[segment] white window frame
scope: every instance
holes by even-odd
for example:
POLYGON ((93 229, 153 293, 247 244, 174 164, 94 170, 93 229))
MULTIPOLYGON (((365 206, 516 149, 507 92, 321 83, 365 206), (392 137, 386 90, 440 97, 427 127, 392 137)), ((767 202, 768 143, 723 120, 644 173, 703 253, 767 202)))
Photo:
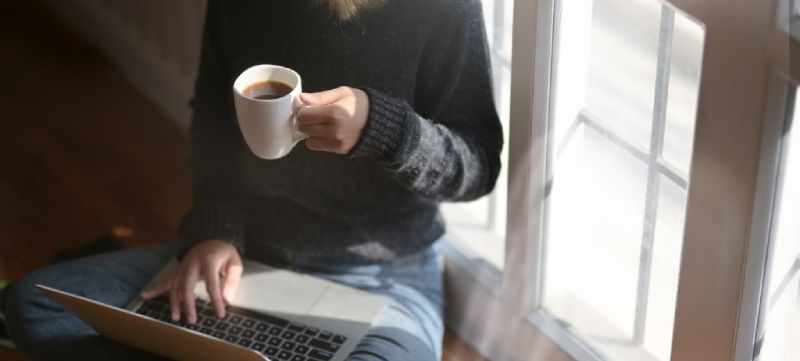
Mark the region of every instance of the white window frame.
MULTIPOLYGON (((775 14, 779 0, 738 2, 735 7, 725 0, 670 0, 668 5, 697 20, 706 27, 703 67, 700 83, 694 150, 687 200, 687 210, 671 360, 730 360, 748 343, 746 310, 748 289, 744 287, 752 234, 756 191, 763 130, 767 133, 769 73, 784 72, 797 80, 800 69, 789 62, 789 53, 800 54, 798 45, 776 29, 775 14)), ((545 176, 554 19, 556 0, 515 0, 514 21, 509 144, 508 216, 505 267, 499 280, 479 276, 473 255, 465 255, 457 244, 447 244, 448 325, 492 360, 555 361, 592 358, 592 352, 567 333, 561 332, 536 310, 541 303, 541 256, 545 176)))
POLYGON ((747 257, 744 289, 735 355, 735 361, 752 361, 758 339, 758 327, 766 315, 762 306, 765 301, 764 289, 766 286, 765 281, 771 237, 771 228, 773 223, 781 173, 782 154, 785 152, 782 133, 788 121, 790 105, 797 90, 790 80, 780 74, 773 74, 769 87, 769 101, 766 111, 766 121, 763 128, 757 190, 754 205, 753 220, 747 257))

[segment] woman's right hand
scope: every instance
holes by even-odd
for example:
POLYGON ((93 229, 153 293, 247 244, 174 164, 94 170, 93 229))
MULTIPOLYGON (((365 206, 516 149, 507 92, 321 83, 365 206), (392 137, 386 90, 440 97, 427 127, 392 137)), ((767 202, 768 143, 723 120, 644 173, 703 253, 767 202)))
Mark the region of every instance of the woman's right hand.
POLYGON ((151 288, 142 292, 141 296, 145 299, 151 299, 169 291, 171 318, 174 322, 179 322, 182 308, 188 324, 194 324, 197 320, 194 289, 197 282, 201 279, 205 281, 206 288, 217 317, 223 317, 225 313, 225 304, 230 303, 238 287, 243 268, 241 258, 236 248, 230 243, 220 240, 208 240, 197 244, 191 248, 185 256, 178 269, 171 275, 151 288))

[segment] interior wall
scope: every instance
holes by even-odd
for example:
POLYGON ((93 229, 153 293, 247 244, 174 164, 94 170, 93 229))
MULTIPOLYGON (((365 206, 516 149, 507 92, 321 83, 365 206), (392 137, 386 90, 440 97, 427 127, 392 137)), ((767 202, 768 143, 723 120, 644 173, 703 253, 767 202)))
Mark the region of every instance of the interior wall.
POLYGON ((76 0, 68 1, 48 0, 49 7, 64 21, 83 35, 109 58, 137 88, 154 102, 183 129, 188 129, 190 113, 188 102, 191 96, 198 64, 201 33, 206 4, 206 0, 175 0, 153 1, 121 0, 76 0))

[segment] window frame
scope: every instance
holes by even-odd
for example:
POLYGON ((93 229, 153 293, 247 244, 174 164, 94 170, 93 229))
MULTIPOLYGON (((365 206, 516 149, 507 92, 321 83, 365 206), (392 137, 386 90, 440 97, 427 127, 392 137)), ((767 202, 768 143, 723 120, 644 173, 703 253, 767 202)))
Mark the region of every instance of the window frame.
POLYGON ((781 185, 786 150, 783 135, 783 130, 791 120, 792 112, 800 111, 791 104, 800 88, 784 75, 773 72, 769 87, 770 101, 766 109, 764 129, 762 135, 761 156, 758 173, 758 186, 755 198, 753 217, 746 267, 743 298, 740 310, 741 317, 738 330, 735 357, 735 361, 753 361, 755 346, 758 341, 759 324, 764 320, 765 314, 762 306, 767 296, 764 291, 767 286, 766 273, 769 262, 768 257, 770 251, 775 213, 778 203, 777 199, 781 185))
MULTIPOLYGON (((770 69, 789 74, 796 80, 800 67, 789 61, 789 54, 798 54, 800 46, 779 36, 774 19, 779 0, 770 0, 770 6, 755 2, 744 2, 732 7, 724 0, 670 0, 667 5, 701 22, 707 28, 698 104, 694 149, 687 200, 687 209, 672 352, 672 360, 730 360, 744 341, 736 339, 745 322, 741 310, 746 301, 744 284, 747 254, 750 247, 759 162, 770 69)), ((447 263, 448 297, 452 301, 446 311, 449 325, 484 354, 496 360, 574 360, 557 342, 559 337, 536 325, 536 316, 529 313, 530 306, 540 304, 541 264, 544 205, 546 140, 549 108, 556 0, 516 0, 514 6, 514 16, 508 176, 508 214, 506 244, 506 266, 502 274, 502 283, 492 292, 480 286, 465 268, 469 268, 470 260, 447 263)), ((581 351, 571 350, 576 357, 581 351)))
MULTIPOLYGON (((592 129, 609 141, 620 147, 646 165, 647 173, 645 205, 640 250, 633 332, 631 342, 639 346, 643 343, 646 322, 656 225, 658 217, 658 209, 660 181, 662 175, 685 191, 688 185, 688 174, 683 174, 664 157, 665 137, 667 125, 667 109, 670 79, 672 68, 672 45, 676 14, 676 9, 666 4, 662 4, 659 28, 655 86, 649 145, 646 149, 633 140, 628 138, 608 122, 584 109, 579 112, 564 136, 558 149, 547 148, 547 179, 552 179, 551 169, 556 157, 568 144, 580 125, 584 125, 592 129)), ((601 356, 558 325, 557 318, 544 310, 541 297, 545 293, 541 281, 535 291, 536 296, 529 308, 537 310, 527 318, 570 353, 584 359, 588 358, 601 359, 601 356)), ((547 220, 542 225, 543 234, 539 235, 542 245, 548 239, 547 220)), ((558 73, 557 59, 551 59, 551 73, 558 73)), ((547 217, 550 199, 543 199, 544 205, 543 216, 547 217)), ((560 30, 556 19, 553 30, 554 37, 560 30)), ((553 144, 552 134, 548 134, 548 143, 553 144)), ((549 116, 551 122, 555 115, 551 112, 549 116)), ((556 18, 560 13, 560 9, 556 9, 556 18)), ((545 263, 542 258, 536 262, 545 263)))

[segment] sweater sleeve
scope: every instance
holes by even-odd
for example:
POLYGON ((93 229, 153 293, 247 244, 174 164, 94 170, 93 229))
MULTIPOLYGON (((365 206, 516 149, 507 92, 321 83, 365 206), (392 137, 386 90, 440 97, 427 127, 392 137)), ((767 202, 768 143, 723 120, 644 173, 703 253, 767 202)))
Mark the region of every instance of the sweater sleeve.
POLYGON ((475 199, 488 193, 493 189, 501 167, 500 156, 503 144, 502 131, 493 100, 490 66, 481 6, 479 0, 460 1, 437 19, 426 46, 417 78, 415 109, 403 100, 388 96, 375 89, 363 88, 370 98, 370 108, 367 124, 351 156, 375 158, 394 174, 399 182, 412 191, 437 201, 466 201, 475 199))
POLYGON ((194 96, 190 103, 193 111, 190 132, 190 151, 189 160, 192 189, 192 206, 183 219, 180 227, 178 257, 182 258, 193 245, 206 240, 219 239, 230 242, 242 253, 246 214, 243 206, 240 183, 239 149, 242 143, 240 132, 230 110, 231 95, 228 65, 221 53, 215 21, 220 15, 216 8, 218 1, 210 0, 208 4, 203 33, 201 56, 194 96))

